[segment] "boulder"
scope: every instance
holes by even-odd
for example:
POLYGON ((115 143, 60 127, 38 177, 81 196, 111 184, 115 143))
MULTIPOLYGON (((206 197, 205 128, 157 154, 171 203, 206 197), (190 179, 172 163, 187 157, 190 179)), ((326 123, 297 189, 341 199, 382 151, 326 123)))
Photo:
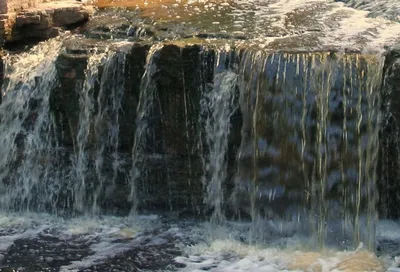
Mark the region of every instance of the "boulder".
POLYGON ((2 19, 0 26, 0 33, 3 33, 2 38, 3 42, 14 42, 31 39, 42 40, 57 36, 59 33, 59 28, 68 27, 85 23, 88 19, 92 12, 91 8, 77 1, 73 1, 65 0, 66 1, 52 2, 39 4, 34 7, 20 10, 15 13, 4 15, 8 18, 2 19))

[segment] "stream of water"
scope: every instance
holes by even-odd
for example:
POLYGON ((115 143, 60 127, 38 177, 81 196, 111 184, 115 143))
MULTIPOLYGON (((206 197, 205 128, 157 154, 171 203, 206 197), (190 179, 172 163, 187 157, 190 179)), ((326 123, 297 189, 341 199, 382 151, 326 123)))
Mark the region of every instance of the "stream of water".
MULTIPOLYGON (((389 158, 392 141, 398 143, 396 130, 383 135, 384 128, 396 122, 395 95, 396 61, 381 53, 280 51, 226 46, 178 46, 166 43, 141 44, 128 41, 111 41, 81 54, 68 52, 63 45, 72 34, 66 34, 61 37, 42 42, 23 53, 6 55, 3 59, 5 67, 0 114, 0 271, 331 271, 400 271, 400 224, 385 214, 379 214, 378 201, 384 202, 381 184, 393 184, 389 158)), ((375 7, 347 1, 347 5, 368 10, 375 7)), ((385 10, 394 11, 392 4, 381 1, 385 10)))

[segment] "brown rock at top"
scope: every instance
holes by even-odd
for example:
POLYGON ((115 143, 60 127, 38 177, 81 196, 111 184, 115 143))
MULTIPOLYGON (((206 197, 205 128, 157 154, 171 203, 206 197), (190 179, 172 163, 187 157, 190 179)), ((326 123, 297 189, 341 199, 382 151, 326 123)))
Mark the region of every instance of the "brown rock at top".
POLYGON ((31 8, 23 9, 16 13, 4 15, 2 15, 5 19, 0 18, 0 33, 3 41, 17 41, 30 38, 41 39, 46 39, 56 36, 59 32, 57 28, 85 22, 89 18, 91 11, 89 7, 82 3, 74 0, 64 0, 62 1, 43 3, 31 8))

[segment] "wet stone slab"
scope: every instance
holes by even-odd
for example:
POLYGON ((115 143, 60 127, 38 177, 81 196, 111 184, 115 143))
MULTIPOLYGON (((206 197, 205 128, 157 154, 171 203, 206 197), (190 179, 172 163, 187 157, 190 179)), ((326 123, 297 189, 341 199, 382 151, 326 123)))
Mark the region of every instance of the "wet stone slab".
MULTIPOLYGON (((246 40, 250 43, 266 48, 285 50, 293 49, 314 50, 327 47, 339 49, 344 48, 375 50, 398 43, 400 39, 400 24, 391 18, 384 18, 380 16, 369 16, 368 12, 345 6, 343 3, 320 0, 296 1, 270 1, 266 2, 230 0, 222 1, 178 1, 172 0, 160 2, 149 2, 138 0, 113 1, 107 0, 91 1, 100 8, 95 17, 100 19, 113 8, 118 7, 113 16, 106 16, 111 20, 104 24, 109 25, 111 21, 125 19, 124 25, 129 21, 135 28, 142 23, 142 34, 148 30, 150 36, 171 39, 194 37, 207 38, 211 39, 220 37, 246 40)), ((96 18, 91 24, 98 24, 96 18)), ((132 34, 136 31, 127 31, 132 34)), ((126 29, 131 29, 128 25, 126 29)))

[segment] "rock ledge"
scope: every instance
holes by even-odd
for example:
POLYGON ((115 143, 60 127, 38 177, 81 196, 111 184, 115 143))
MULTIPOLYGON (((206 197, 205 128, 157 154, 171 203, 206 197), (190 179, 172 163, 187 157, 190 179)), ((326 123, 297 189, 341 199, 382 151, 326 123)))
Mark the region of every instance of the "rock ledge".
POLYGON ((66 27, 87 21, 92 12, 91 7, 74 0, 64 0, 62 1, 38 4, 35 8, 23 9, 17 12, 0 15, 0 40, 2 43, 19 41, 27 39, 47 39, 58 35, 60 27, 66 27))

